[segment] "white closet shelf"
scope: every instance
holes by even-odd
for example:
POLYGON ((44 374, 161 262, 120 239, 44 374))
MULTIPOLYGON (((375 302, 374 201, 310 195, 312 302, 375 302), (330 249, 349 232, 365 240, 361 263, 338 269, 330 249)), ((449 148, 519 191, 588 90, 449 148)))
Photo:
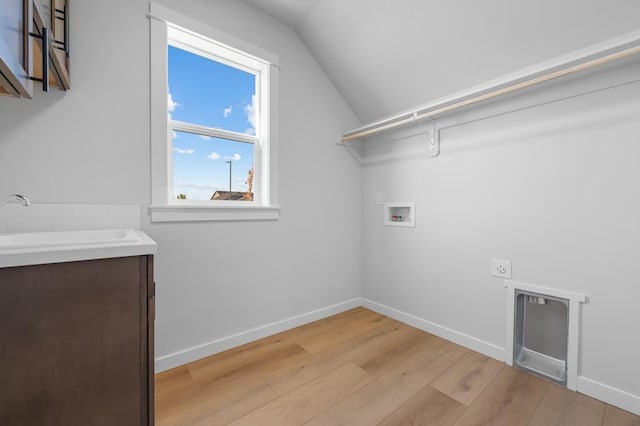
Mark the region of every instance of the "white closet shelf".
POLYGON ((427 119, 432 119, 460 108, 486 101, 549 81, 593 68, 614 61, 623 59, 640 53, 640 30, 625 35, 563 55, 551 60, 523 69, 519 71, 417 107, 408 111, 402 112, 377 121, 372 122, 343 134, 341 140, 342 144, 355 139, 361 139, 374 134, 417 123, 427 119))

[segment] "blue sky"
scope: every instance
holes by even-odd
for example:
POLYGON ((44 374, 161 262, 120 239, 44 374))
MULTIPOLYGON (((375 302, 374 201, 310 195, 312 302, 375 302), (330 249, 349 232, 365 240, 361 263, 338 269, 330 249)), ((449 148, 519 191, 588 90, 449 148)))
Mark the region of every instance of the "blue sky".
MULTIPOLYGON (((251 134, 255 133, 252 121, 254 116, 255 82, 254 75, 174 47, 169 45, 169 113, 172 119, 210 127, 251 134)), ((173 174, 174 194, 185 194, 190 200, 208 200, 216 190, 229 191, 229 165, 225 162, 230 159, 233 165, 232 184, 232 191, 245 191, 248 172, 253 167, 253 144, 236 142, 210 137, 204 137, 183 132, 173 132, 173 174)))

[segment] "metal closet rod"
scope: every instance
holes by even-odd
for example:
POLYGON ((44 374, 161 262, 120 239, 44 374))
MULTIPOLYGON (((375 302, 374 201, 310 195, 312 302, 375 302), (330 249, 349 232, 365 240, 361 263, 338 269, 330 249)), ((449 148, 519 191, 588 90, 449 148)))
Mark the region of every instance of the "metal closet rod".
MULTIPOLYGON (((344 134, 340 140, 344 142, 368 136, 418 122, 424 119, 432 119, 436 116, 467 106, 501 96, 555 79, 589 69, 612 61, 622 59, 640 53, 640 45, 636 45, 570 66, 522 81, 510 83, 508 80, 505 87, 499 87, 500 84, 494 86, 494 89, 487 92, 481 90, 442 101, 429 106, 423 107, 376 122, 344 134)), ((640 40, 640 36, 635 34, 636 43, 640 40)), ((600 55, 604 51, 611 51, 611 49, 601 49, 600 55)), ((593 57, 595 54, 590 54, 585 57, 593 57)))

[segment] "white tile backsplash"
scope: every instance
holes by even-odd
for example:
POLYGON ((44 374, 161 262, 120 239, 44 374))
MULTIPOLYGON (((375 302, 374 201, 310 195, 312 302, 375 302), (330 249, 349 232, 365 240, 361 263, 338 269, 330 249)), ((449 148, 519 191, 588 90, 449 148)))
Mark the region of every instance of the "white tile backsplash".
POLYGON ((140 205, 112 205, 108 207, 108 216, 113 218, 118 217, 139 217, 141 213, 140 205))
POLYGON ((93 222, 91 217, 76 217, 71 216, 65 217, 54 218, 52 222, 52 231, 71 231, 80 230, 95 229, 93 222))
POLYGON ((35 232, 52 231, 52 219, 49 217, 26 217, 24 218, 11 218, 7 219, 7 232, 10 233, 35 232))
POLYGON ((82 204, 78 205, 73 205, 73 217, 95 217, 108 216, 109 210, 109 206, 104 205, 90 204, 82 204))
POLYGON ((9 203, 0 208, 0 219, 15 218, 20 218, 29 217, 33 214, 30 212, 30 208, 34 206, 25 207, 20 204, 14 203, 9 203))
POLYGON ((103 229, 119 228, 134 229, 140 229, 140 217, 126 216, 120 216, 116 217, 108 216, 102 217, 91 217, 92 223, 96 228, 103 229))
POLYGON ((25 207, 18 204, 8 204, 0 208, 0 233, 8 233, 82 230, 95 229, 141 229, 141 206, 136 204, 119 205, 107 204, 47 204, 33 203, 30 207, 25 207))
POLYGON ((53 218, 62 217, 68 217, 72 215, 73 209, 73 205, 63 204, 33 204, 30 206, 21 210, 26 211, 34 217, 49 217, 53 218))

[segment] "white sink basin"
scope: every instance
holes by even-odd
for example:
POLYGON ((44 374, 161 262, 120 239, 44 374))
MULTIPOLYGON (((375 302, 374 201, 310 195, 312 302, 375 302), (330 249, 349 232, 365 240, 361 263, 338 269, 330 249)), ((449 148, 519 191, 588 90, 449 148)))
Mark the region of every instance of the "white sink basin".
POLYGON ((84 245, 99 244, 110 244, 131 241, 136 241, 138 238, 134 231, 128 230, 114 229, 116 230, 97 230, 81 231, 59 232, 47 232, 14 234, 4 235, 0 236, 0 249, 8 249, 27 248, 51 246, 84 245))
POLYGON ((151 254, 156 253, 156 244, 144 232, 127 229, 110 229, 106 230, 25 233, 0 235, 0 267, 6 267, 96 259, 151 254))

